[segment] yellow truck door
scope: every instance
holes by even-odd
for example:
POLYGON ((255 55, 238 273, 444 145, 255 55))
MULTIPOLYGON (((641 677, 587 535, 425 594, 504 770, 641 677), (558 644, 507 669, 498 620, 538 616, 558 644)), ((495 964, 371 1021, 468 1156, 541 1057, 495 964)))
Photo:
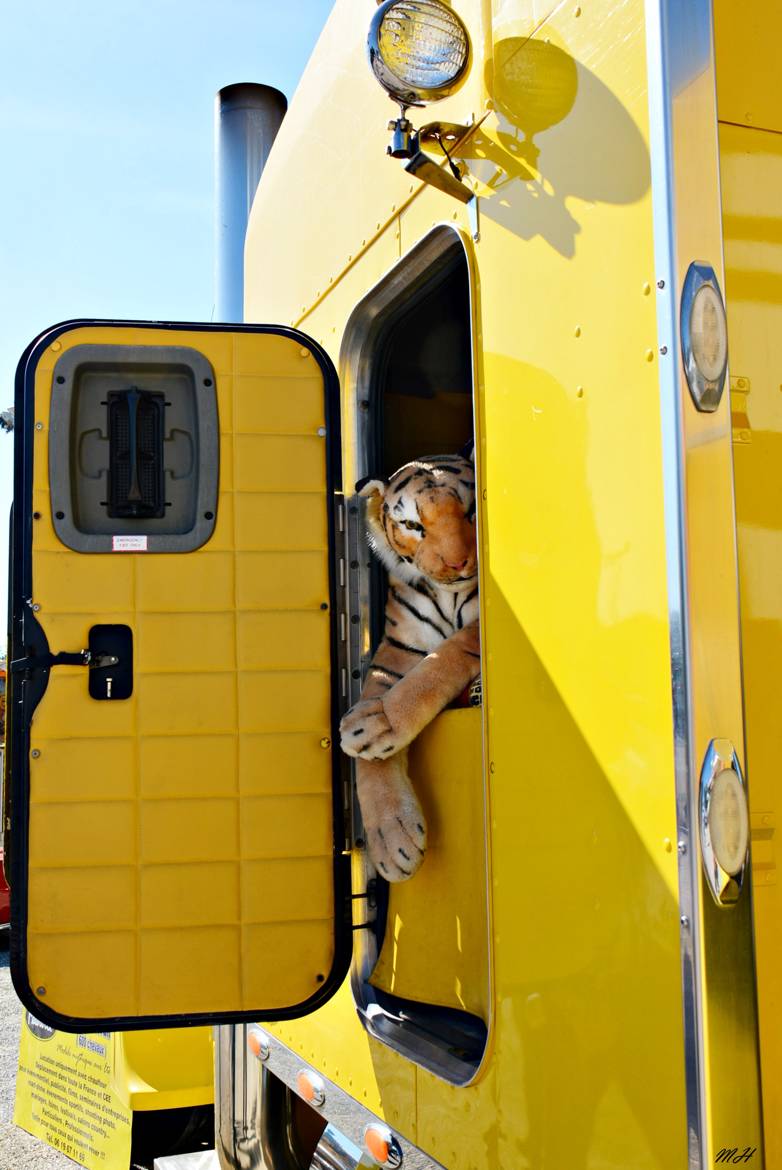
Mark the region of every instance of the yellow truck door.
POLYGON ((12 970, 17 993, 39 1019, 63 1030, 105 1030, 302 1015, 324 1001, 343 979, 350 957, 349 875, 344 836, 345 775, 336 744, 341 642, 337 534, 341 527, 339 400, 336 374, 327 356, 309 337, 284 327, 74 321, 56 326, 30 344, 19 365, 12 565, 10 727, 6 822, 10 826, 13 903, 12 970))

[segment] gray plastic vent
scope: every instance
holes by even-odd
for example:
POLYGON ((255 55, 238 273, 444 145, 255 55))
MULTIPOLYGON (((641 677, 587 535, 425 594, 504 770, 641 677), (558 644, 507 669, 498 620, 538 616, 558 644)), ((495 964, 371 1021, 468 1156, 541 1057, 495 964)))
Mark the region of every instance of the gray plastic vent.
POLYGON ((80 552, 142 551, 155 552, 189 552, 207 542, 215 527, 219 474, 219 432, 215 376, 208 359, 191 347, 82 345, 66 351, 54 367, 50 417, 50 494, 55 531, 64 544, 80 552))

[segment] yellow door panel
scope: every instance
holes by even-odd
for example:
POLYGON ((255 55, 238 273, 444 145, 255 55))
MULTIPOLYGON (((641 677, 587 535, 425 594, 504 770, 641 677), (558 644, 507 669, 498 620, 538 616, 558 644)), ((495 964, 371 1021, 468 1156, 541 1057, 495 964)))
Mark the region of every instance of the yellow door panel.
POLYGON ((213 1020, 295 1016, 321 1004, 343 979, 350 957, 348 866, 342 851, 344 766, 336 749, 334 680, 340 660, 336 552, 340 478, 337 379, 325 354, 302 333, 271 327, 177 326, 72 322, 37 339, 20 362, 13 568, 10 769, 11 874, 14 888, 14 978, 28 1008, 58 1029, 121 1029, 213 1020))

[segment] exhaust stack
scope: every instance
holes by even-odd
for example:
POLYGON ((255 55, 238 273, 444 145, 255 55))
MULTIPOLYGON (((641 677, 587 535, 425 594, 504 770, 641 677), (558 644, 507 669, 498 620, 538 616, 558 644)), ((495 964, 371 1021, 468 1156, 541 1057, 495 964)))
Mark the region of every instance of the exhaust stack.
POLYGON ((237 83, 218 90, 215 101, 215 319, 221 322, 242 322, 243 316, 244 274, 244 244, 251 206, 263 169, 287 108, 287 100, 281 92, 269 86, 252 83, 237 83))

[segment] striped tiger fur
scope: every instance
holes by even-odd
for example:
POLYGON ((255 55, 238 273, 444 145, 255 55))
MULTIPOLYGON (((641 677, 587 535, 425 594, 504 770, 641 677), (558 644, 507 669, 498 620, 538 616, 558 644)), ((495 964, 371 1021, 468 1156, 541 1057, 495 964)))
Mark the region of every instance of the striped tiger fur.
POLYGON ((359 700, 341 721, 341 749, 356 759, 356 781, 369 855, 380 873, 390 881, 405 881, 421 866, 426 848, 426 822, 407 772, 407 747, 422 729, 480 673, 479 615, 474 466, 466 455, 441 455, 414 460, 396 471, 387 483, 376 478, 359 482, 355 489, 367 499, 368 538, 372 550, 389 571, 384 636, 371 663, 359 700))

